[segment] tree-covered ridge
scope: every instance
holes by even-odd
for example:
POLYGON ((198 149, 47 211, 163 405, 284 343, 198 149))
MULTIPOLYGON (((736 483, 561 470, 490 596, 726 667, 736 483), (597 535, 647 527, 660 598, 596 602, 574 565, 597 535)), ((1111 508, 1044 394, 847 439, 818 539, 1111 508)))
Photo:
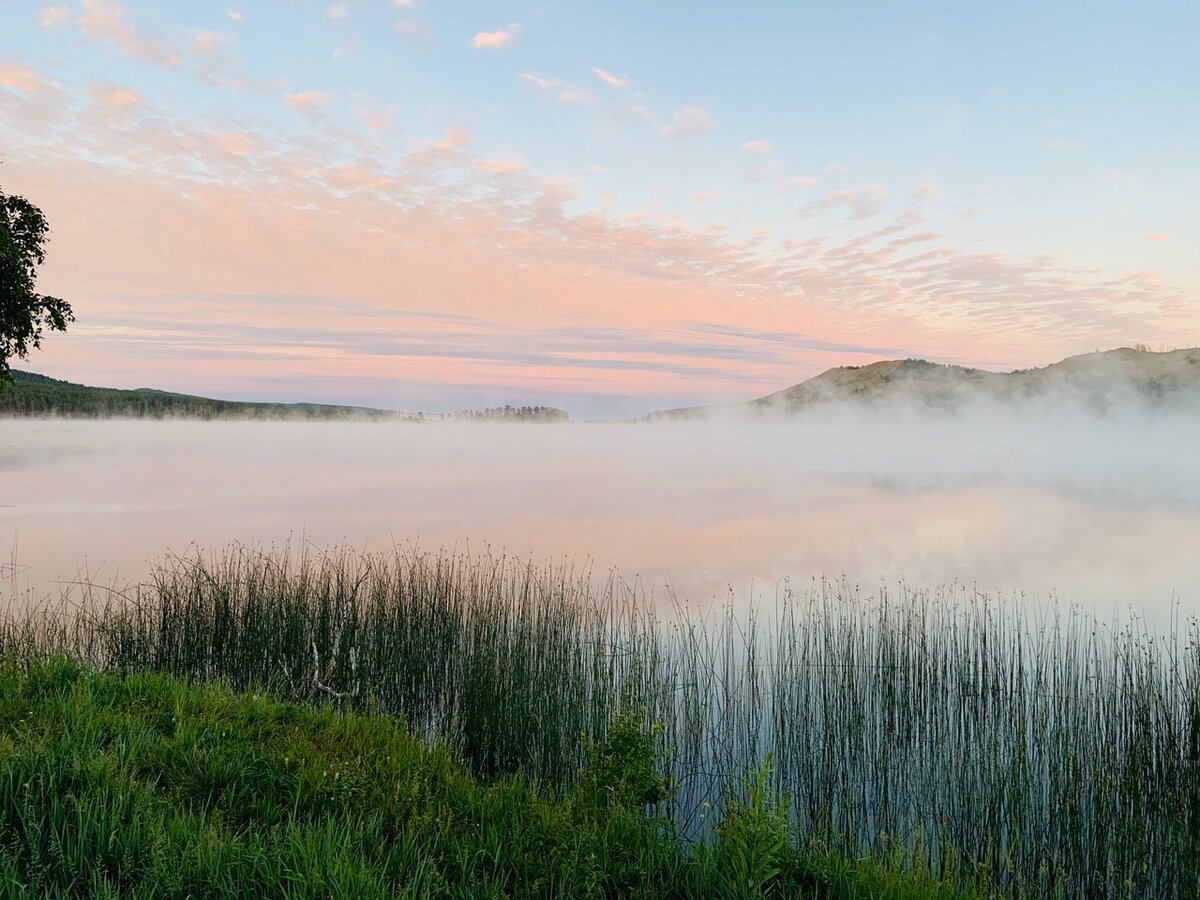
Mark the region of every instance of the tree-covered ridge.
POLYGON ((0 414, 32 416, 59 416, 77 418, 131 417, 143 418, 254 419, 294 418, 323 419, 354 417, 374 418, 405 418, 402 414, 366 408, 333 405, 269 403, 228 401, 143 388, 130 390, 87 386, 13 369, 13 384, 0 392, 0 414))
POLYGON ((81 418, 218 419, 259 420, 286 419, 319 420, 343 419, 404 422, 443 421, 559 423, 570 421, 564 410, 546 406, 519 406, 505 405, 482 410, 465 410, 449 414, 412 413, 346 405, 229 401, 144 388, 120 389, 88 386, 25 371, 12 370, 12 383, 0 388, 0 415, 81 418))

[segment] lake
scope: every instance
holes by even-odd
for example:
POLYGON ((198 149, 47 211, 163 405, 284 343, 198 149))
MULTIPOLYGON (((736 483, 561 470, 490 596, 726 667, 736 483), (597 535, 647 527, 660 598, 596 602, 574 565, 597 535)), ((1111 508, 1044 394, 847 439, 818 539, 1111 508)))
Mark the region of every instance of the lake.
POLYGON ((664 603, 770 602, 786 582, 802 589, 812 578, 846 578, 867 593, 904 583, 922 588, 954 583, 1038 603, 1056 600, 1092 606, 1104 617, 1131 612, 1157 620, 1200 612, 1200 420, 1183 417, 1022 416, 977 412, 954 418, 929 418, 898 413, 815 415, 793 420, 647 424, 501 425, 304 422, 0 420, 0 556, 11 598, 42 599, 81 579, 117 584, 143 579, 157 557, 238 543, 258 544, 451 547, 586 565, 601 579, 614 569, 664 603))

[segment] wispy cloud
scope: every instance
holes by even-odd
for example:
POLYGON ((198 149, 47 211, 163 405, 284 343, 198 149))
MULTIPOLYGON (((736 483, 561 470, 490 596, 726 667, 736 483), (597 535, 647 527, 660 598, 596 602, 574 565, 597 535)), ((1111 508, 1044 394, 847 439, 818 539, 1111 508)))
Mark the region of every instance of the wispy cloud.
POLYGON ((632 84, 632 80, 627 76, 618 76, 598 67, 592 67, 593 72, 597 78, 609 86, 616 89, 628 89, 632 84))
POLYGON ((819 183, 816 178, 809 176, 793 176, 786 179, 779 184, 776 190, 785 191, 795 188, 810 188, 815 186, 819 183))
POLYGON ((476 49, 501 49, 506 48, 514 42, 522 27, 521 23, 511 23, 494 31, 477 33, 471 40, 470 45, 476 49))
POLYGON ((331 94, 322 90, 307 90, 286 95, 285 99, 288 106, 298 112, 306 114, 316 113, 324 110, 329 104, 332 98, 331 94))
POLYGON ((207 30, 200 30, 193 35, 190 45, 190 51, 195 56, 205 58, 212 58, 224 52, 229 44, 229 36, 218 32, 207 30))
POLYGON ((941 197, 943 192, 938 184, 932 181, 926 181, 915 184, 910 193, 913 199, 919 201, 928 201, 937 199, 941 197))
POLYGON ((183 64, 183 56, 171 42, 145 34, 127 18, 129 9, 109 0, 82 0, 82 13, 78 20, 81 29, 90 36, 118 47, 124 55, 147 64, 166 67, 176 67, 183 64))
POLYGON ((749 181, 762 181, 776 178, 784 167, 782 162, 777 159, 769 158, 750 166, 743 168, 742 173, 743 178, 749 181))
POLYGON ((1057 139, 1046 142, 1047 148, 1056 151, 1063 151, 1072 152, 1082 150, 1086 144, 1082 141, 1077 139, 1057 139))
POLYGON ((715 129, 717 123, 703 107, 697 106, 687 106, 675 111, 672 115, 670 124, 662 126, 661 130, 664 135, 671 139, 684 139, 703 135, 715 129))
POLYGON ((658 123, 658 119, 654 112, 645 104, 633 104, 623 109, 623 112, 630 117, 653 127, 657 127, 658 123))
POLYGON ((393 22, 393 30, 406 42, 419 45, 432 43, 432 37, 430 32, 417 18, 411 18, 399 19, 393 22))
POLYGON ((484 159, 479 161, 479 167, 483 170, 498 175, 514 175, 529 171, 528 163, 521 159, 515 158, 513 159, 484 159))
POLYGON ((1170 235, 1160 232, 1154 232, 1143 235, 1143 240, 1153 242, 1166 242, 1170 240, 1170 235))
POLYGON ((98 101, 113 107, 128 108, 140 107, 145 105, 145 98, 134 89, 122 85, 112 84, 99 84, 91 86, 90 92, 94 101, 98 101))
POLYGON ((347 19, 350 15, 350 10, 348 2, 339 2, 331 4, 327 7, 326 14, 329 19, 334 21, 347 19))
POLYGON ((27 93, 33 92, 42 84, 42 80, 37 71, 30 67, 12 63, 0 63, 0 86, 27 93))
POLYGON ((558 100, 565 103, 581 103, 590 100, 592 95, 586 89, 559 78, 547 78, 532 72, 525 72, 519 76, 522 81, 541 90, 554 92, 558 100))
POLYGON ((774 151, 773 143, 769 139, 763 138, 746 142, 742 144, 742 149, 747 152, 763 155, 771 155, 774 151))
POLYGON ((373 132, 383 132, 391 128, 394 120, 400 109, 399 105, 395 104, 382 105, 365 95, 359 95, 351 109, 351 115, 373 132))
POLYGON ((437 143, 436 148, 444 150, 461 150, 467 148, 471 143, 473 137, 471 132, 465 129, 454 127, 449 127, 443 140, 437 143))
POLYGON ((822 198, 806 206, 802 212, 810 215, 825 210, 836 208, 844 208, 852 219, 865 219, 876 215, 882 211, 887 195, 883 186, 877 183, 863 183, 851 189, 837 189, 826 192, 822 198))
POLYGON ((68 7, 64 5, 43 8, 38 15, 38 21, 41 26, 48 28, 55 28, 69 21, 70 17, 70 11, 68 7))

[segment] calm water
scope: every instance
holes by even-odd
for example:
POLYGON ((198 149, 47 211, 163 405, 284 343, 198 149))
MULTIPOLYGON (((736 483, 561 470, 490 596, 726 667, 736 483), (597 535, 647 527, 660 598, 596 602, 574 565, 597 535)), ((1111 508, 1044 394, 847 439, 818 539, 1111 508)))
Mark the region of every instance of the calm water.
POLYGON ((231 543, 340 543, 378 549, 397 543, 504 551, 541 560, 574 559, 604 576, 611 567, 665 599, 670 592, 691 604, 774 596, 782 578, 847 577, 870 593, 882 583, 930 586, 957 581, 985 590, 1086 603, 1104 613, 1132 609, 1152 617, 1200 612, 1200 426, 1195 419, 1024 419, 977 415, 955 420, 921 421, 900 415, 767 423, 545 426, 0 420, 0 557, 9 597, 57 595, 62 583, 86 577, 105 582, 140 580, 156 557, 231 543))

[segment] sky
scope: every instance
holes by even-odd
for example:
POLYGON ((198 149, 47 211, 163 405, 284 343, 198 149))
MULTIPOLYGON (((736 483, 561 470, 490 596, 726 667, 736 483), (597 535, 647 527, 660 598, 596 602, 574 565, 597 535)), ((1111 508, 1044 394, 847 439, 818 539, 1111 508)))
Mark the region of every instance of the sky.
POLYGON ((1163 350, 1200 343, 1200 5, 1193 2, 925 4, 466 2, 407 0, 35 3, 0 0, 0 190, 25 195, 47 213, 53 237, 38 289, 72 301, 78 321, 19 367, 90 384, 168 389, 238 399, 323 401, 439 411, 507 402, 556 404, 581 417, 618 418, 664 407, 752 399, 835 366, 910 356, 1000 370, 1045 364, 1075 353, 1135 344, 1163 350))

